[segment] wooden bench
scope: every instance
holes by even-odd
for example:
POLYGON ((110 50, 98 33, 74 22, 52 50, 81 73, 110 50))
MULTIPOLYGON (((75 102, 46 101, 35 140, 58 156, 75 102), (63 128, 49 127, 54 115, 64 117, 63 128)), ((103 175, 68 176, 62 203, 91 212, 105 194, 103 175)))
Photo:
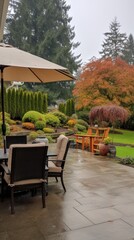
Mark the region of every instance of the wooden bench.
POLYGON ((94 127, 89 127, 87 133, 83 135, 84 134, 75 134, 76 140, 75 138, 76 144, 76 148, 78 148, 78 145, 81 145, 82 150, 86 149, 86 148, 90 147, 90 136, 97 136, 98 134, 98 128, 94 127))
POLYGON ((77 134, 75 134, 76 140, 76 148, 78 148, 78 145, 81 145, 82 150, 87 149, 85 148, 89 148, 90 151, 95 153, 95 152, 99 151, 99 148, 98 148, 100 141, 101 143, 104 139, 104 138, 108 137, 109 132, 110 128, 104 128, 94 127, 90 127, 85 135, 77 134))

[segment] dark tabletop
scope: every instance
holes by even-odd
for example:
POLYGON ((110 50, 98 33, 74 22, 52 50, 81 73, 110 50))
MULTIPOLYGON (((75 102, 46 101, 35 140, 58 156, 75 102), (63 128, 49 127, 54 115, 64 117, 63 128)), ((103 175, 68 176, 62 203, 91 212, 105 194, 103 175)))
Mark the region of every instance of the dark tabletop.
POLYGON ((6 150, 7 152, 5 153, 4 154, 4 149, 0 149, 0 163, 4 162, 3 161, 8 159, 8 155, 8 150, 6 150))

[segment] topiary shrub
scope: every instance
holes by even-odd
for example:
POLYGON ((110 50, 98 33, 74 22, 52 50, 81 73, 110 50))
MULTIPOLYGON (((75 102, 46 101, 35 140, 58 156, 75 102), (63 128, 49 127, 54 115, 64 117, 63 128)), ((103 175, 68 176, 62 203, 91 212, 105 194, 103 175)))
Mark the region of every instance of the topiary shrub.
POLYGON ((30 134, 28 135, 28 139, 31 140, 33 140, 37 138, 38 137, 38 133, 34 131, 30 132, 30 134))
MULTIPOLYGON (((10 114, 6 112, 4 112, 5 118, 5 120, 10 119, 10 114)), ((2 112, 0 112, 0 120, 2 120, 2 112)))
POLYGON ((75 119, 70 119, 69 121, 68 119, 67 125, 70 127, 74 127, 77 122, 77 120, 75 119))
POLYGON ((78 117, 76 113, 75 113, 73 114, 72 114, 71 118, 74 119, 78 119, 78 117))
POLYGON ((54 143, 55 141, 50 135, 46 135, 46 139, 47 138, 49 143, 54 143))
MULTIPOLYGON (((4 115, 5 115, 5 119, 6 123, 8 123, 10 125, 16 124, 16 122, 10 118, 10 114, 5 112, 4 115)), ((2 121, 2 112, 0 112, 0 121, 2 121)))
POLYGON ((44 131, 42 130, 38 130, 36 131, 40 137, 40 135, 44 135, 44 131))
POLYGON ((18 132, 22 131, 22 128, 18 126, 14 125, 13 124, 10 128, 11 131, 14 132, 18 132))
POLYGON ((81 111, 78 111, 77 113, 78 119, 82 119, 88 123, 89 123, 89 111, 85 110, 81 111))
POLYGON ((62 125, 66 124, 68 117, 63 113, 59 111, 56 111, 52 113, 56 116, 57 116, 60 121, 61 126, 62 125))
POLYGON ((53 127, 57 127, 60 126, 60 119, 59 121, 58 117, 51 113, 46 113, 48 114, 44 114, 46 121, 47 125, 49 125, 53 127))
POLYGON ((38 130, 43 130, 43 129, 46 125, 46 121, 42 120, 44 121, 41 120, 38 120, 35 124, 35 129, 38 130))
POLYGON ((41 113, 36 111, 29 111, 25 113, 22 119, 22 122, 30 122, 34 123, 38 121, 38 120, 42 120, 45 121, 45 117, 44 114, 41 113))
POLYGON ((78 119, 77 121, 77 125, 78 124, 82 125, 86 127, 87 130, 89 126, 87 122, 81 119, 78 119))
POLYGON ((35 129, 35 125, 33 123, 29 122, 24 122, 23 124, 22 122, 22 127, 26 129, 33 130, 35 129))
POLYGON ((75 129, 76 127, 77 131, 81 131, 82 132, 86 131, 86 127, 80 124, 75 124, 75 129))
POLYGON ((50 128, 43 128, 44 133, 54 133, 56 131, 54 129, 50 128))
POLYGON ((16 121, 13 120, 9 118, 8 120, 7 118, 7 123, 10 125, 16 125, 16 121))

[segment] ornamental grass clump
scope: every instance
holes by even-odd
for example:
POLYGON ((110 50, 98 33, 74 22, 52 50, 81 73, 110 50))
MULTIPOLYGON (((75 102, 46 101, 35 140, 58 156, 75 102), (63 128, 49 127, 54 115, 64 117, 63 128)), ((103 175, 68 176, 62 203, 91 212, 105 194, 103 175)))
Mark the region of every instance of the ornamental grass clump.
POLYGON ((108 145, 108 144, 112 143, 112 139, 110 137, 106 137, 106 139, 105 137, 103 141, 104 143, 104 144, 108 145))

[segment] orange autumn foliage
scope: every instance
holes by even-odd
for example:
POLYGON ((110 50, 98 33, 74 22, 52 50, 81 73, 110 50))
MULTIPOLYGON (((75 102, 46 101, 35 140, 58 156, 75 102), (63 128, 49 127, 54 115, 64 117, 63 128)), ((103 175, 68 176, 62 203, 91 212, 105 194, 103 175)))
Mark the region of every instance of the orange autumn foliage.
POLYGON ((110 58, 105 59, 93 60, 84 66, 79 79, 76 83, 73 93, 76 101, 76 108, 79 109, 85 107, 89 107, 89 108, 100 105, 109 104, 114 104, 122 106, 131 111, 133 106, 134 100, 134 65, 129 65, 124 61, 118 58, 114 61, 110 58))

